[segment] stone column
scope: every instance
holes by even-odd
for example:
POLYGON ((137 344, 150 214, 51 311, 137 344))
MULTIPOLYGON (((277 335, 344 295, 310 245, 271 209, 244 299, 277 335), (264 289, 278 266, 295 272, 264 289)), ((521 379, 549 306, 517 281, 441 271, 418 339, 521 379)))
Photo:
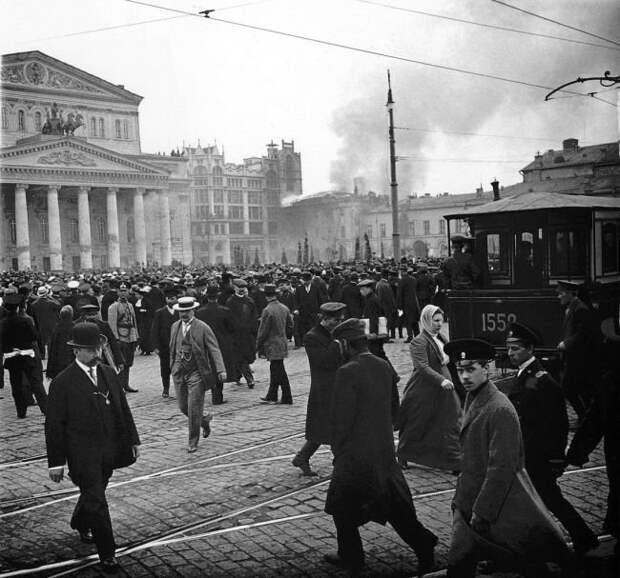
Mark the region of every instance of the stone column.
POLYGON ((26 191, 29 185, 20 184, 15 185, 15 207, 16 229, 16 244, 18 260, 18 270, 25 270, 31 268, 31 261, 29 231, 29 223, 26 191))
POLYGON ((159 194, 160 220, 160 245, 161 257, 160 266, 167 266, 171 265, 171 239, 170 216, 168 190, 161 190, 159 194))
POLYGON ((119 226, 117 204, 117 196, 118 188, 109 187, 107 191, 107 222, 108 244, 108 264, 110 268, 120 268, 120 253, 119 230, 119 226))
POLYGON ((62 256, 61 231, 59 206, 58 197, 59 185, 48 185, 47 192, 48 222, 48 237, 49 245, 50 267, 52 271, 59 271, 63 269, 62 256))
POLYGON ((136 188, 134 191, 133 203, 134 219, 134 232, 135 238, 134 242, 135 246, 135 259, 140 266, 146 266, 147 262, 146 237, 146 232, 144 206, 144 188, 136 188))
POLYGON ((4 201, 4 197, 0 188, 0 271, 3 271, 9 269, 8 263, 6 262, 8 258, 7 254, 6 233, 7 228, 6 217, 5 205, 4 201))
POLYGON ((89 195, 90 187, 82 186, 78 190, 78 227, 79 237, 80 259, 80 267, 83 269, 93 269, 91 229, 91 220, 89 204, 89 195))

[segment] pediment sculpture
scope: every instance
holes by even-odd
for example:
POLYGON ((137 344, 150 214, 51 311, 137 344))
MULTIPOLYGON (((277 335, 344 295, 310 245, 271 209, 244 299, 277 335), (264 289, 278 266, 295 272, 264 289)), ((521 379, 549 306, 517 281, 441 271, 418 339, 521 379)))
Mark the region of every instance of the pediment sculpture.
POLYGON ((95 161, 83 153, 82 152, 65 149, 60 151, 56 151, 44 156, 39 157, 38 162, 43 164, 54 165, 63 165, 68 166, 72 165, 87 166, 96 166, 95 161))

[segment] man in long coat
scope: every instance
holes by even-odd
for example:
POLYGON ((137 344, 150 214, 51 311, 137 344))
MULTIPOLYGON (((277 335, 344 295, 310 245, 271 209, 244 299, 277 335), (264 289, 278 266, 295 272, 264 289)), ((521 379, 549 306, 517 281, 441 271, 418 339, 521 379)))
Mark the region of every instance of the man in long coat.
POLYGON ((151 342, 159 357, 160 363, 160 375, 162 382, 162 398, 169 398, 170 380, 171 375, 170 364, 170 352, 169 348, 172 325, 179 319, 178 313, 173 308, 177 301, 178 291, 175 287, 169 287, 164 290, 164 295, 166 304, 155 311, 151 328, 151 342))
POLYGON ((58 321, 61 304, 50 293, 49 289, 44 285, 37 290, 37 299, 33 301, 30 307, 30 311, 33 317, 39 333, 39 339, 42 358, 46 357, 46 351, 50 344, 51 338, 58 321))
POLYGON ((364 323, 358 319, 352 318, 335 327, 334 338, 341 341, 349 360, 337 370, 334 388, 334 397, 331 418, 332 433, 333 472, 324 510, 333 517, 337 532, 338 554, 324 557, 327 562, 346 568, 354 575, 359 573, 364 563, 364 555, 358 527, 371 520, 383 524, 389 522, 400 536, 417 553, 419 574, 432 569, 437 537, 419 522, 408 485, 396 461, 393 438, 393 421, 398 410, 398 399, 394 395, 395 375, 388 362, 368 352, 364 323))
POLYGON ((293 403, 290 385, 284 364, 284 360, 288 355, 288 335, 292 335, 293 327, 293 321, 292 316, 288 308, 277 300, 276 286, 268 283, 264 287, 264 293, 267 303, 262 313, 258 330, 256 347, 258 352, 262 352, 270 364, 270 383, 267 393, 261 400, 267 403, 277 403, 279 386, 282 391, 281 398, 279 403, 291 405, 293 403))
POLYGON ((242 376, 246 379, 248 389, 254 389, 254 378, 250 365, 256 360, 256 336, 258 325, 258 317, 255 302, 248 296, 247 283, 244 279, 234 279, 235 293, 225 302, 234 319, 235 329, 233 340, 234 364, 234 375, 228 377, 233 380, 239 382, 242 376))
POLYGON ((363 310, 363 299, 358 286, 359 278, 358 273, 352 273, 345 284, 343 285, 342 292, 342 301, 346 306, 346 317, 349 318, 353 317, 356 318, 361 318, 363 310))
POLYGON ((66 465, 72 482, 80 488, 80 495, 71 520, 71 527, 78 531, 83 542, 96 544, 102 568, 105 572, 115 572, 119 566, 115 558, 115 544, 105 490, 114 469, 130 465, 138 458, 140 442, 129 406, 117 375, 111 368, 97 363, 104 339, 94 323, 75 324, 72 341, 68 343, 73 346, 76 360, 51 381, 45 430, 50 480, 57 482, 62 480, 66 465))
MULTIPOLYGON (((226 368, 227 380, 231 381, 234 374, 234 360, 233 343, 235 331, 235 321, 229 308, 218 304, 219 287, 215 285, 208 285, 206 292, 207 303, 205 304, 196 311, 196 317, 206 323, 213 331, 217 339, 224 362, 226 368)), ((218 380, 211 391, 212 395, 212 402, 215 406, 224 403, 223 395, 223 381, 218 380)))
POLYGON ((334 382, 337 369, 342 363, 342 357, 339 345, 333 338, 331 332, 344 318, 345 303, 337 302, 327 302, 320 307, 320 321, 307 333, 304 345, 309 362, 311 381, 307 407, 305 433, 305 443, 293 459, 291 464, 300 468, 305 476, 313 476, 318 475, 310 467, 309 460, 322 444, 331 444, 331 414, 334 382))
POLYGON ((381 273, 375 288, 375 292, 387 321, 387 327, 390 337, 394 338, 395 334, 395 329, 397 318, 397 311, 395 295, 388 280, 389 271, 384 269, 381 273))
POLYGON ((301 275, 302 283, 295 288, 295 302, 296 308, 294 313, 299 316, 299 333, 303 343, 304 336, 314 325, 317 319, 320 307, 325 300, 322 293, 312 281, 313 275, 308 271, 304 271, 301 275))
POLYGON ((495 349, 487 342, 477 339, 461 339, 447 343, 444 350, 456 364, 459 377, 467 393, 460 439, 462 451, 461 468, 452 505, 453 513, 452 539, 448 557, 448 578, 469 578, 475 576, 477 561, 482 558, 498 560, 528 572, 537 565, 549 561, 567 562, 567 549, 560 530, 549 514, 525 470, 523 443, 519 419, 514 407, 507 397, 489 380, 489 360, 495 356, 495 349))
POLYGON ((420 316, 420 308, 417 295, 417 282, 414 276, 412 269, 407 269, 405 273, 399 281, 397 297, 398 308, 403 311, 403 323, 407 332, 407 338, 405 342, 409 343, 419 331, 418 324, 420 316))
POLYGON ((540 342, 540 338, 534 330, 523 324, 515 322, 509 327, 506 339, 507 352, 513 366, 519 369, 508 395, 516 410, 519 417, 523 437, 526 470, 544 503, 568 531, 572 539, 574 551, 580 555, 598 546, 598 539, 569 501, 564 498, 556 480, 562 474, 565 464, 565 452, 568 434, 568 420, 565 400, 559 385, 545 369, 534 354, 534 347, 540 342))

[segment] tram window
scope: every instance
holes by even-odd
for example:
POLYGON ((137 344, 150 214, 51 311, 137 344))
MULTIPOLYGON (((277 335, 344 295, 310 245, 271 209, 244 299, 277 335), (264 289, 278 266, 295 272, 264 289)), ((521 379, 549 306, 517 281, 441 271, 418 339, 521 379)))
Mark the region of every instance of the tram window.
POLYGON ((538 229, 536 232, 524 231, 516 234, 515 241, 514 270, 514 282, 516 287, 521 288, 531 288, 540 287, 542 283, 542 270, 540 254, 540 241, 542 238, 542 230, 538 229))
POLYGON ((506 238, 499 234, 488 234, 486 243, 487 249, 487 263, 488 271, 491 276, 502 276, 508 274, 508 250, 509 244, 506 238))
POLYGON ((587 243, 585 231, 581 230, 556 230, 551 233, 550 242, 550 250, 551 276, 561 276, 565 275, 574 276, 583 276, 586 271, 587 243))
POLYGON ((610 273, 620 271, 620 222, 605 222, 602 226, 602 267, 603 273, 610 273))

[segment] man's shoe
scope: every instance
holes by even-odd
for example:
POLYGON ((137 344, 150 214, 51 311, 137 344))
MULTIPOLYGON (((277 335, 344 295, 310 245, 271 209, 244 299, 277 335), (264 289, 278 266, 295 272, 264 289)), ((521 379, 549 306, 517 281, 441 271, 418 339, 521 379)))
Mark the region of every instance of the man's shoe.
POLYGON ((416 555, 418 559, 418 576, 422 576, 432 570, 435 564, 434 549, 438 541, 437 536, 433 535, 431 536, 425 548, 416 551, 416 555))
POLYGON ((109 558, 105 558, 100 561, 100 566, 103 572, 107 574, 115 574, 118 572, 120 565, 115 557, 111 557, 109 558))
POLYGON ((284 405, 292 405, 293 403, 293 401, 291 400, 282 400, 278 403, 284 405))
POLYGON ((222 400, 220 401, 212 402, 212 405, 219 405, 224 404, 228 402, 228 400, 222 400))
POLYGON ((269 399, 265 397, 261 397, 260 399, 261 403, 270 404, 276 404, 278 403, 277 400, 269 399))
POLYGON ((162 394, 162 398, 165 398, 166 399, 170 397, 168 391, 163 391, 162 394))
POLYGON ((93 534, 91 530, 87 530, 83 532, 79 532, 81 542, 87 544, 91 544, 95 543, 95 539, 93 534))
POLYGON ((353 564, 349 562, 344 560, 336 553, 328 553, 323 556, 323 560, 328 563, 337 567, 348 570, 351 576, 358 576, 361 572, 364 565, 363 561, 357 564, 353 564))
POLYGON ((295 467, 299 467, 301 469, 304 476, 312 477, 313 476, 319 476, 316 472, 311 469, 309 462, 298 455, 296 455, 291 462, 295 467))
POLYGON ((210 422, 211 421, 213 416, 209 414, 209 415, 203 417, 202 424, 202 432, 203 438, 207 438, 210 434, 211 433, 210 422))
POLYGON ((22 419, 26 418, 26 411, 22 411, 24 412, 18 412, 17 415, 18 419, 22 419))
POLYGON ((193 453, 197 451, 197 446, 189 446, 187 450, 188 453, 193 453))
POLYGON ((254 389, 255 385, 255 383, 253 382, 251 382, 247 384, 249 390, 250 389, 254 389))
POLYGON ((134 393, 138 392, 138 389, 133 388, 129 386, 128 386, 125 388, 124 389, 126 393, 134 393))

